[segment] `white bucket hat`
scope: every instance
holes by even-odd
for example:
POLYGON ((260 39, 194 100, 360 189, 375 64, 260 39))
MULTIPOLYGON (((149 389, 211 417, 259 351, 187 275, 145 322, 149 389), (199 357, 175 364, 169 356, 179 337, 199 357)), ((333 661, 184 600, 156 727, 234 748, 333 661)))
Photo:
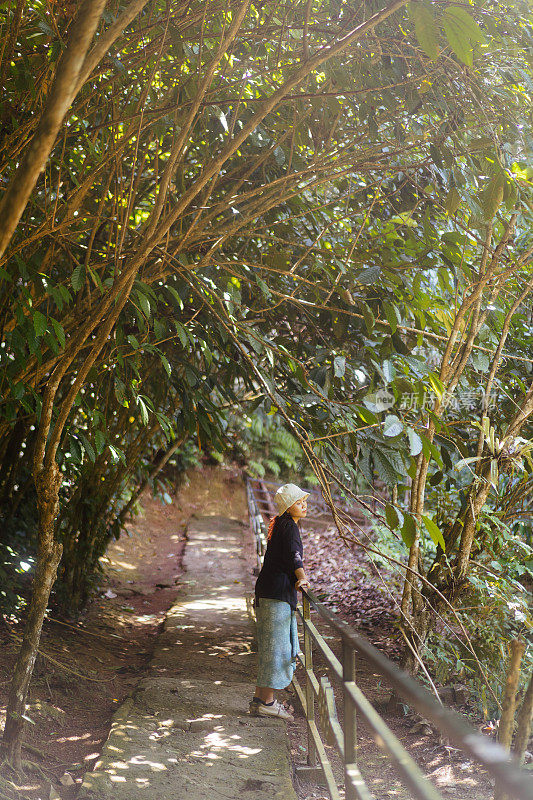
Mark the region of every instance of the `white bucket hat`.
POLYGON ((275 494, 274 499, 279 515, 282 514, 296 502, 301 499, 308 497, 310 494, 304 491, 294 484, 288 483, 280 487, 275 494))

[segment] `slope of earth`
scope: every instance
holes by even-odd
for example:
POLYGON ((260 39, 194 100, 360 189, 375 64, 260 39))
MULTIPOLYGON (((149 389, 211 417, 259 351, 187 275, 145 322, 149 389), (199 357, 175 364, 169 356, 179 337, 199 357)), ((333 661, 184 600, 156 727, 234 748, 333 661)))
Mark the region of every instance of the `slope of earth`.
MULTIPOLYGON (((27 760, 24 779, 15 779, 4 771, 0 779, 0 800, 75 800, 84 773, 92 768, 108 735, 111 715, 143 677, 165 614, 175 598, 179 581, 186 524, 192 514, 224 512, 244 521, 245 510, 240 472, 232 468, 206 466, 188 473, 170 506, 145 494, 142 501, 144 513, 129 522, 127 535, 111 545, 102 564, 105 574, 97 595, 78 620, 66 622, 49 619, 45 625, 29 699, 28 718, 24 755, 27 760)), ((0 665, 0 730, 4 724, 7 693, 23 625, 1 625, 0 644, 3 656, 0 665)))

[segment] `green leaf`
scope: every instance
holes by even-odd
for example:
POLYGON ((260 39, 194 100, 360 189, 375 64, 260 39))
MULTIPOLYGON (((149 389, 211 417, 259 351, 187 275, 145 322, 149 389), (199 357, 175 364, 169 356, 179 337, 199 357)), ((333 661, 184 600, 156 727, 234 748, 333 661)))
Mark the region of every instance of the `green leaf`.
POLYGON ((256 277, 256 281, 262 293, 266 299, 270 299, 272 296, 268 286, 265 281, 258 277, 256 277))
POLYGON ((446 470, 453 470, 453 465, 449 451, 446 447, 441 447, 441 455, 443 460, 443 464, 446 468, 446 470))
POLYGON ((412 214, 411 210, 406 212, 402 212, 391 217, 391 222, 413 228, 418 226, 418 223, 412 219, 412 214))
POLYGON ((169 442, 174 440, 175 436, 172 424, 172 420, 166 415, 162 413, 156 411, 155 414, 167 439, 169 442))
POLYGON ((95 435, 95 444, 96 450, 99 455, 102 453, 105 446, 106 439, 105 436, 101 430, 96 430, 95 435))
POLYGON ((458 57, 464 63, 468 66, 473 66, 473 54, 470 37, 468 33, 452 14, 451 16, 449 7, 444 13, 442 20, 443 27, 449 44, 452 50, 458 57))
POLYGON ((420 437, 422 442, 422 448, 424 456, 428 461, 431 459, 431 452, 430 443, 426 435, 422 434, 420 437))
POLYGON ((282 166, 285 162, 286 161, 286 157, 282 147, 279 146, 274 149, 273 154, 276 162, 278 166, 282 166))
POLYGON ((171 368, 170 364, 168 360, 164 355, 160 353, 160 358, 164 368, 168 376, 170 377, 171 373, 171 368))
POLYGON ((114 463, 118 463, 119 459, 126 467, 126 460, 124 454, 122 450, 108 443, 108 447, 112 455, 114 463))
POLYGON ((35 311, 33 315, 33 325, 35 333, 37 337, 41 336, 45 334, 47 330, 47 320, 45 316, 39 311, 35 311))
POLYGON ((399 418, 395 415, 387 415, 384 422, 383 431, 384 436, 391 437, 397 436, 402 433, 404 428, 403 424, 399 418))
POLYGON ((334 373, 335 377, 343 377, 345 373, 345 368, 346 360, 344 356, 335 356, 334 361, 334 373))
POLYGON ((427 530, 431 538, 436 545, 440 546, 443 551, 445 551, 445 543, 443 535, 441 531, 434 521, 429 517, 425 515, 422 515, 422 519, 427 530))
POLYGON ((432 143, 429 147, 429 151, 433 161, 440 170, 444 167, 441 155, 441 151, 438 149, 436 145, 432 143))
POLYGON ((389 486, 393 486, 398 483, 398 475, 392 464, 383 451, 379 450, 374 450, 373 456, 374 458, 374 464, 379 477, 382 480, 389 486))
POLYGON ((413 457, 411 461, 410 465, 406 471, 408 476, 413 480, 415 480, 417 471, 417 463, 413 457))
POLYGON ((175 320, 175 325, 177 333, 183 348, 186 348, 188 345, 188 341, 187 332, 184 326, 179 322, 175 320))
POLYGON ((383 380, 386 385, 390 383, 394 379, 396 372, 393 364, 389 359, 385 359, 379 362, 371 358, 370 360, 373 365, 383 380))
POLYGON ((432 9, 427 5, 420 2, 411 2, 408 7, 409 15, 414 22, 416 36, 421 48, 426 55, 432 59, 436 59, 439 53, 438 34, 438 29, 432 9))
POLYGON ((364 423, 372 425, 378 423, 378 418, 371 410, 359 405, 355 407, 357 413, 364 423))
POLYGON ((69 447, 72 459, 76 463, 81 464, 83 459, 83 454, 81 446, 79 440, 74 436, 69 436, 69 447))
POLYGON ((12 395, 15 400, 20 400, 24 396, 26 388, 24 382, 19 382, 13 386, 12 391, 12 395))
POLYGON ((396 471, 397 474, 403 477, 405 473, 405 466, 403 458, 398 450, 387 450, 387 457, 396 471))
POLYGON ((444 475, 443 471, 439 470, 437 470, 431 477, 429 480, 429 485, 434 486, 438 485, 442 482, 444 475))
POLYGON ((501 172, 492 177, 480 195, 480 200, 483 212, 484 219, 488 221, 492 220, 503 200, 506 180, 505 175, 501 172))
POLYGON ((388 524, 391 529, 395 529, 399 523, 399 519, 398 514, 394 506, 389 503, 385 507, 385 516, 388 524))
POLYGON ((371 469, 370 468, 370 452, 365 448, 361 448, 361 453, 358 462, 358 466, 362 473, 369 483, 371 483, 373 478, 371 469))
POLYGON ((449 215, 454 215, 461 203, 461 196, 455 186, 452 186, 449 190, 445 202, 445 208, 449 215))
POLYGON ((398 315, 397 310, 394 304, 388 303, 383 303, 383 307, 386 317, 391 329, 391 333, 393 334, 396 332, 398 323, 398 315))
POLYGON ((147 319, 149 319, 151 311, 149 299, 145 295, 139 291, 137 291, 137 296, 140 307, 147 319))
POLYGON ((125 406, 126 402, 125 385, 123 381, 120 378, 116 377, 114 383, 114 389, 116 398, 120 405, 125 406))
POLYGON ((400 531, 403 540, 409 550, 415 541, 417 532, 417 524, 415 520, 411 514, 405 514, 404 518, 404 522, 400 531))
POLYGON ((455 465, 455 469, 459 471, 469 464, 479 461, 479 457, 475 456, 477 457, 470 457, 459 460, 455 465))
POLYGON ((486 39, 482 31, 472 16, 461 6, 448 6, 445 12, 446 17, 451 20, 455 21, 458 26, 461 26, 468 36, 471 42, 478 43, 486 43, 486 39))
POLYGON ((409 427, 407 429, 407 434, 409 442, 411 456, 416 456, 420 454, 422 450, 422 440, 416 431, 413 428, 409 427))
POLYGON ((71 283, 72 287, 76 292, 80 290, 83 286, 85 281, 85 270, 84 265, 80 262, 75 268, 72 273, 71 278, 71 283))
POLYGON ((226 133, 229 133, 229 129, 226 116, 222 110, 219 106, 213 106, 212 108, 214 112, 219 120, 226 133))
POLYGON ((183 302, 179 294, 175 288, 172 286, 168 285, 164 288, 172 295, 181 311, 184 307, 183 302))
POLYGON ((57 338, 59 342, 61 347, 64 348, 65 344, 65 333, 62 325, 56 320, 52 318, 51 321, 57 338))
POLYGON ((381 272, 381 268, 378 264, 365 269, 361 272, 357 278, 357 281, 362 284, 367 285, 373 284, 377 282, 380 276, 381 272))
POLYGON ((82 442, 84 449, 88 456, 91 461, 94 463, 96 456, 93 446, 85 435, 79 432, 79 437, 82 442))
POLYGON ((375 317, 369 305, 364 301, 360 301, 360 305, 364 320, 366 329, 369 336, 372 332, 375 324, 375 317))
POLYGON ((49 330, 45 335, 44 340, 56 356, 59 352, 60 348, 56 338, 49 330))
POLYGON ((139 406, 141 417, 142 424, 146 426, 148 423, 148 412, 147 407, 143 399, 139 396, 136 401, 138 406, 139 406))
POLYGON ((439 399, 442 401, 444 394, 445 389, 444 385, 438 376, 431 372, 428 372, 428 378, 429 382, 433 390, 439 399))
POLYGON ((472 357, 472 362, 476 370, 483 372, 487 372, 490 366, 490 361, 489 356, 485 352, 479 351, 475 351, 472 357))
POLYGON ((433 457, 440 468, 442 469, 443 465, 442 459, 439 448, 435 444, 434 442, 429 442, 429 446, 430 452, 433 457))

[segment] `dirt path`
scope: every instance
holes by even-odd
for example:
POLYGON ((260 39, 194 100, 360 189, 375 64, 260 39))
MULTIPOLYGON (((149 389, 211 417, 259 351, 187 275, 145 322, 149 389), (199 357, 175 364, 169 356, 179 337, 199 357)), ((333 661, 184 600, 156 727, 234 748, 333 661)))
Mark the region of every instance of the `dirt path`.
MULTIPOLYGON (((111 717, 125 697, 129 695, 145 673, 164 616, 176 596, 180 573, 186 524, 193 513, 213 513, 222 509, 241 520, 245 514, 241 478, 238 470, 204 467, 203 471, 191 471, 170 506, 148 496, 143 497, 144 514, 128 524, 129 535, 112 544, 103 563, 105 578, 96 597, 79 620, 68 624, 52 621, 46 623, 31 690, 28 715, 33 722, 26 725, 26 741, 33 749, 23 753, 36 766, 27 768, 27 778, 10 788, 0 783, 0 800, 74 800, 85 772, 92 768, 108 735, 111 717), (60 781, 70 782, 69 775, 74 784, 64 787, 60 781)), ((0 627, 0 728, 5 718, 5 703, 17 647, 13 637, 21 635, 22 626, 0 627)))
POLYGON ((251 560, 244 555, 244 542, 251 539, 247 523, 222 515, 194 515, 189 522, 179 593, 167 615, 163 629, 158 638, 149 671, 114 717, 111 733, 94 772, 86 774, 78 800, 207 800, 236 800, 241 797, 251 800, 297 800, 292 784, 286 724, 281 720, 253 717, 248 714, 248 705, 254 691, 256 656, 253 646, 253 629, 246 599, 252 588, 251 560))

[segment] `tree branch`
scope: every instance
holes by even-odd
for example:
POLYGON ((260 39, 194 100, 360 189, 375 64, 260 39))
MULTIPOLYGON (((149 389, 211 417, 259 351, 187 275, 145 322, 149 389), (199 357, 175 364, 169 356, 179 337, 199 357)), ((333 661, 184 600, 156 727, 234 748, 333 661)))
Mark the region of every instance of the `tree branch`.
POLYGON ((63 120, 76 94, 79 76, 82 68, 85 56, 92 40, 107 0, 85 0, 73 25, 67 48, 59 63, 49 97, 36 131, 0 202, 0 258, 4 253, 25 209, 31 194, 40 174, 43 170, 63 120))

